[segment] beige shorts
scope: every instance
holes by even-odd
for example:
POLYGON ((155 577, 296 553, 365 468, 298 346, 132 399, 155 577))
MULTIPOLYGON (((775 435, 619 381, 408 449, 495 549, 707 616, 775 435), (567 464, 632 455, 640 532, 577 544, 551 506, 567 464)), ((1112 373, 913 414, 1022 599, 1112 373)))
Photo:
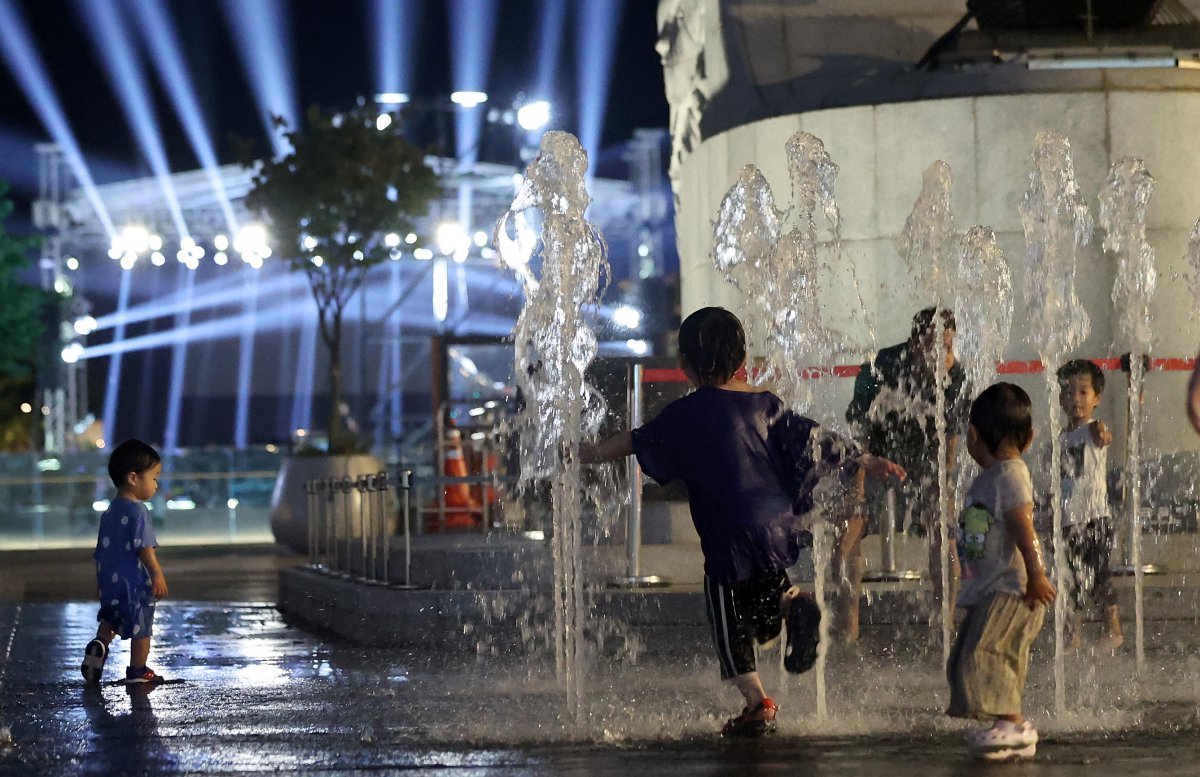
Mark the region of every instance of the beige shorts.
POLYGON ((1042 627, 1046 608, 1040 604, 1031 610, 1020 596, 1009 593, 996 593, 978 605, 968 608, 950 653, 946 669, 950 690, 950 703, 946 714, 953 717, 984 719, 1021 714, 1021 699, 1029 662, 1030 646, 1042 627))

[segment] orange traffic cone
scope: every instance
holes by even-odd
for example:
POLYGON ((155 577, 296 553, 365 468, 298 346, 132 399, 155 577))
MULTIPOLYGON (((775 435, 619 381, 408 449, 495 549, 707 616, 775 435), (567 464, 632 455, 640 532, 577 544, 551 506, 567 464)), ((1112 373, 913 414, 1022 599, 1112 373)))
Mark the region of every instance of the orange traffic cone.
MULTIPOLYGON (((449 483, 444 486, 445 522, 441 525, 435 505, 427 520, 427 531, 436 532, 444 525, 445 530, 454 530, 476 528, 482 524, 482 511, 480 505, 472 498, 469 483, 449 483)), ((443 474, 447 477, 468 477, 461 439, 461 432, 456 428, 447 429, 444 449, 443 474)))

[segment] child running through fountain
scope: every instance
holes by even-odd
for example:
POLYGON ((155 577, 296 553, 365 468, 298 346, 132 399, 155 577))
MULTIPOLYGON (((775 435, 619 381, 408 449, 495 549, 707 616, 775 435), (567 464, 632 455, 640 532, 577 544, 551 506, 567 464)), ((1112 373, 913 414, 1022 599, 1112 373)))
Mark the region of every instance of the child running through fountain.
POLYGON ((982 469, 967 491, 956 535, 963 578, 957 605, 967 610, 949 656, 946 671, 950 689, 949 716, 993 721, 993 725, 974 733, 968 740, 973 751, 988 760, 1035 756, 1038 733, 1022 713, 1021 699, 1027 673, 1031 643, 1042 627, 1046 607, 1057 595, 1046 574, 1033 522, 1033 490, 1029 470, 1021 457, 1033 440, 1031 401, 1026 391, 1011 383, 997 383, 984 390, 971 405, 967 437, 968 452, 982 469))
POLYGON ((904 476, 904 470, 890 461, 866 453, 824 431, 814 422, 786 409, 779 398, 736 377, 746 361, 745 334, 740 320, 727 310, 709 306, 688 316, 679 329, 679 361, 695 391, 673 402, 647 424, 594 445, 581 445, 581 461, 588 463, 635 455, 644 472, 661 484, 683 479, 688 488, 690 509, 704 556, 704 581, 708 615, 723 680, 731 681, 744 698, 744 709, 723 726, 722 736, 757 736, 774 730, 778 706, 766 693, 756 669, 755 644, 770 644, 780 637, 783 613, 801 593, 791 583, 785 570, 797 562, 800 549, 811 540, 800 519, 812 504, 812 492, 823 475, 837 473, 849 479, 861 468, 874 477, 904 476))
POLYGON ((94 553, 100 602, 97 636, 87 644, 81 670, 86 683, 92 684, 100 682, 112 639, 116 636, 131 641, 129 666, 125 675, 126 684, 160 684, 164 679, 147 666, 153 628, 156 601, 168 595, 168 588, 156 555, 157 540, 144 501, 155 496, 162 467, 160 456, 154 448, 138 440, 127 440, 114 449, 108 463, 109 474, 117 489, 116 495, 100 519, 97 545, 94 553))
POLYGON ((1067 429, 1060 433, 1062 497, 1063 501, 1062 526, 1070 575, 1066 582, 1073 611, 1067 622, 1067 643, 1069 648, 1077 648, 1081 641, 1081 612, 1087 608, 1089 599, 1103 609, 1103 620, 1098 648, 1111 651, 1123 643, 1116 592, 1110 580, 1109 562, 1113 547, 1113 530, 1109 516, 1107 484, 1107 448, 1113 437, 1102 421, 1092 419, 1103 395, 1105 380, 1102 370, 1090 360, 1078 359, 1067 362, 1057 372, 1060 390, 1060 404, 1067 417, 1067 429))

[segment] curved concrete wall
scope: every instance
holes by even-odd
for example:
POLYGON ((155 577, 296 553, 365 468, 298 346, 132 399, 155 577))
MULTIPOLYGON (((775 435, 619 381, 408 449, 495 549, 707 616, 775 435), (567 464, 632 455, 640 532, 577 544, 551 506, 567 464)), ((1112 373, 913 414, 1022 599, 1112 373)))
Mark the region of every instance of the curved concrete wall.
MULTIPOLYGON (((684 314, 704 305, 721 304, 743 314, 747 302, 718 275, 710 256, 712 223, 720 202, 743 165, 755 164, 763 171, 783 207, 790 191, 783 143, 801 129, 821 137, 840 170, 837 192, 842 215, 846 262, 833 268, 822 292, 824 310, 833 324, 845 326, 847 307, 855 304, 848 263, 856 270, 879 346, 904 339, 912 313, 928 302, 915 296, 905 265, 892 246, 892 236, 902 228, 919 191, 924 169, 939 158, 954 168, 954 216, 960 233, 976 223, 994 227, 1012 270, 1015 295, 1013 332, 1007 359, 1036 359, 1023 327, 1024 242, 1017 207, 1027 187, 1033 139, 1040 130, 1058 130, 1070 137, 1077 178, 1097 218, 1097 195, 1112 161, 1127 155, 1143 158, 1157 183, 1149 211, 1149 237, 1155 249, 1160 282, 1153 303, 1155 356, 1194 356, 1200 334, 1190 290, 1184 278, 1189 231, 1200 214, 1200 155, 1194 142, 1200 121, 1200 88, 1169 90, 1131 88, 1046 94, 996 95, 852 107, 808 112, 747 124, 703 141, 681 165, 675 175, 680 205, 677 214, 684 314)), ((1099 233, 1079 260, 1079 293, 1092 318, 1092 331, 1079 356, 1111 356, 1124 346, 1114 341, 1111 293, 1116 261, 1103 253, 1099 233)), ((1200 447, 1182 419, 1183 373, 1160 373, 1149 376, 1147 387, 1147 444, 1167 450, 1200 447)), ((1125 394, 1119 374, 1113 374, 1101 412, 1117 428, 1123 427, 1125 394)), ((826 418, 839 417, 849 398, 850 381, 843 381, 816 412, 826 418)), ((1041 376, 1018 378, 1045 409, 1041 376)), ((847 354, 846 361, 860 360, 862 354, 847 354)))

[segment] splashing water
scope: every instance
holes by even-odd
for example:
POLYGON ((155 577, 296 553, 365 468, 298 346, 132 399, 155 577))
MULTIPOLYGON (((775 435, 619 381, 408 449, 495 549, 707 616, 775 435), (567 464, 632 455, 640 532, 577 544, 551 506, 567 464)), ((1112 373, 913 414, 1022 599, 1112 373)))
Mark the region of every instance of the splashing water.
POLYGON ((1200 317, 1200 219, 1198 219, 1191 230, 1187 252, 1187 258, 1190 269, 1185 274, 1194 299, 1192 310, 1193 319, 1200 317))
MULTIPOLYGON (((1090 320, 1075 291, 1076 262, 1079 251, 1089 242, 1093 228, 1092 220, 1075 178, 1068 138, 1057 132, 1041 132, 1036 137, 1028 189, 1019 208, 1025 235, 1027 265, 1024 288, 1028 311, 1028 332, 1044 364, 1048 419, 1055 418, 1058 390, 1054 367, 1085 339, 1090 329, 1090 320)), ((1065 687, 1064 627, 1068 596, 1061 591, 1055 602, 1055 707, 1058 714, 1066 714, 1065 687)), ((1055 578, 1061 588, 1068 575, 1062 527, 1062 483, 1056 475, 1051 477, 1055 578)), ((1057 434, 1050 434, 1052 461, 1056 470, 1062 455, 1057 434)))
MULTIPOLYGON (((747 308, 748 352, 765 356, 765 367, 751 378, 758 383, 770 382, 787 407, 803 412, 810 407, 819 381, 835 354, 848 348, 848 337, 826 325, 820 304, 821 272, 828 269, 819 261, 817 211, 823 216, 833 236, 832 247, 840 255, 840 215, 834 194, 838 169, 818 137, 799 131, 786 144, 792 201, 786 214, 777 209, 773 191, 760 170, 749 164, 722 200, 714 231, 713 259, 718 271, 752 303, 747 308)), ((829 529, 824 510, 815 511, 811 527, 814 537, 813 556, 817 599, 827 622, 824 577, 830 564, 831 544, 825 535, 829 529)), ((825 717, 825 651, 827 640, 821 640, 815 670, 818 717, 825 717)), ((868 322, 860 295, 863 322, 868 322)))
POLYGON ((778 211, 770 185, 756 167, 748 164, 723 199, 714 229, 713 261, 726 280, 739 289, 753 303, 747 310, 748 351, 765 356, 764 368, 751 378, 757 383, 771 381, 786 405, 802 411, 810 407, 812 396, 807 378, 812 367, 826 366, 845 338, 824 325, 821 308, 816 212, 819 207, 836 235, 841 222, 833 192, 838 170, 817 137, 801 132, 786 143, 793 200, 786 215, 778 211))
POLYGON ((575 137, 562 131, 544 134, 539 154, 528 167, 521 190, 496 226, 495 241, 504 262, 514 270, 524 285, 525 302, 514 329, 515 376, 526 404, 516 423, 520 441, 522 487, 537 481, 549 481, 553 524, 552 551, 554 571, 555 651, 557 675, 567 694, 568 710, 578 719, 580 714, 585 650, 583 620, 587 612, 582 575, 581 493, 584 489, 577 454, 580 441, 596 434, 606 411, 598 393, 586 383, 584 372, 597 353, 596 336, 586 324, 585 310, 598 302, 609 270, 606 245, 597 229, 582 217, 590 199, 585 186, 586 154, 575 137), (541 214, 540 278, 531 266, 539 242, 531 216, 541 214), (509 235, 510 221, 517 235, 509 235))
POLYGON ((919 295, 924 300, 941 304, 952 298, 956 273, 953 254, 954 232, 954 219, 951 202, 952 170, 948 164, 940 160, 934 162, 923 174, 922 188, 902 231, 894 240, 895 249, 905 260, 915 280, 919 295))
POLYGON ((1154 180, 1140 159, 1125 157, 1114 162, 1100 194, 1100 222, 1105 231, 1103 247, 1117 257, 1117 271, 1111 297, 1117 314, 1119 338, 1130 354, 1130 386, 1128 405, 1130 422, 1127 449, 1129 453, 1126 470, 1132 564, 1135 576, 1135 616, 1137 664, 1140 672, 1144 665, 1144 634, 1143 585, 1140 475, 1141 469, 1140 443, 1142 426, 1141 397, 1144 374, 1142 357, 1149 353, 1151 344, 1150 306, 1157 280, 1154 251, 1146 238, 1147 207, 1153 192, 1154 180))
MULTIPOLYGON (((950 296, 955 276, 952 253, 954 234, 954 222, 951 198, 953 175, 949 165, 938 159, 923 174, 922 188, 906 221, 904 229, 894 240, 895 247, 908 266, 916 282, 916 288, 923 307, 930 302, 940 309, 950 296)), ((939 542, 942 639, 943 662, 948 661, 953 627, 953 604, 950 600, 950 523, 948 491, 948 463, 943 452, 947 450, 947 432, 945 414, 945 388, 948 376, 944 361, 939 359, 934 366, 935 397, 933 415, 937 443, 937 470, 938 514, 937 537, 939 542)), ((934 319, 934 343, 942 343, 944 322, 938 314, 934 319)))
POLYGON ((996 364, 1001 359, 1009 341, 1013 314, 1013 295, 1011 273, 993 230, 984 226, 974 226, 961 240, 954 307, 958 326, 956 341, 956 355, 962 362, 969 384, 978 388, 988 386, 996 375, 996 364))

